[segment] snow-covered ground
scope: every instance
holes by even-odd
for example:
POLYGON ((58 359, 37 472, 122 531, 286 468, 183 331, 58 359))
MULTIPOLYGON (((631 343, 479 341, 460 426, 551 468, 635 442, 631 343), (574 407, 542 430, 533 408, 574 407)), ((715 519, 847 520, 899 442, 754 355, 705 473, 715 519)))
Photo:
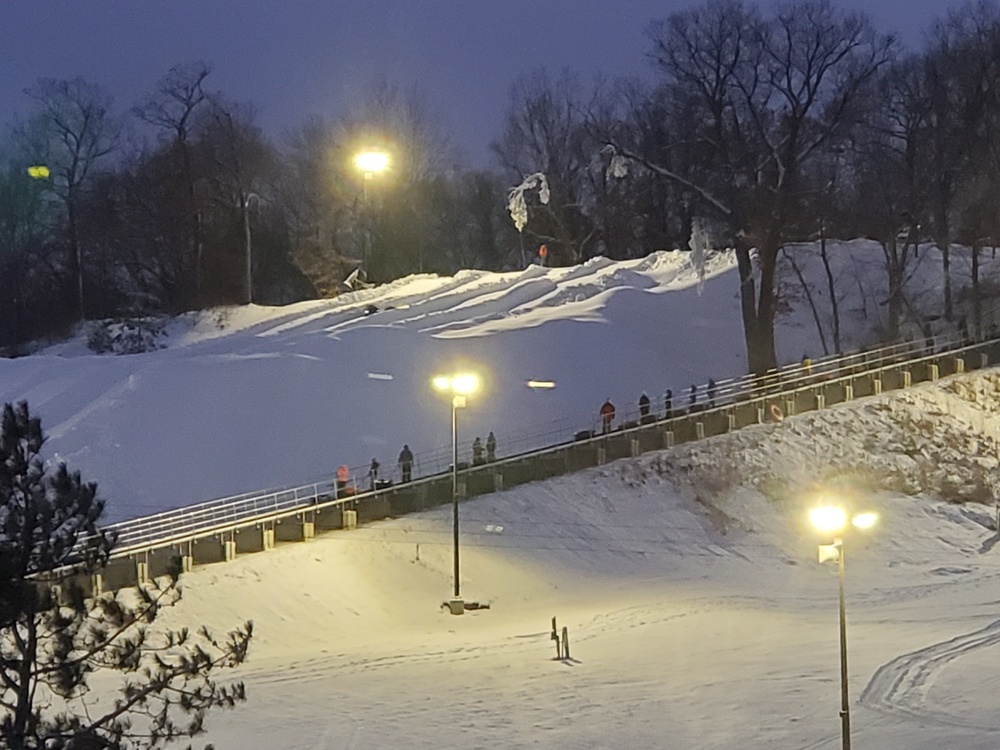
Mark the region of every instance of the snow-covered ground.
POLYGON ((703 749, 840 748, 837 569, 816 562, 818 537, 803 524, 823 478, 858 508, 880 512, 877 528, 845 537, 852 721, 855 747, 919 750, 996 748, 1000 738, 994 695, 1000 684, 999 572, 991 506, 950 504, 933 497, 938 485, 974 486, 978 469, 957 465, 978 455, 996 465, 995 419, 977 432, 970 396, 1000 409, 1000 375, 914 390, 905 400, 879 399, 796 418, 468 501, 461 506, 463 596, 491 605, 455 618, 439 606, 450 595, 452 554, 449 506, 198 569, 183 579, 186 596, 169 621, 232 626, 243 618, 255 619, 253 656, 242 672, 251 697, 247 707, 211 717, 208 738, 222 748, 278 746, 306 750, 381 748, 699 748, 703 749), (571 660, 555 660, 550 618, 569 631, 571 660), (895 484, 894 477, 924 476, 924 493, 909 495, 878 488, 895 484), (930 410, 941 418, 911 433, 905 428, 930 410), (900 440, 909 435, 926 450, 922 458, 900 440))
MULTIPOLYGON (((491 605, 456 618, 440 608, 452 585, 451 508, 444 507, 197 569, 183 577, 184 600, 163 616, 167 623, 229 627, 253 618, 256 636, 244 669, 250 702, 233 712, 210 715, 208 740, 220 748, 366 749, 371 748, 701 748, 705 749, 840 748, 837 580, 833 567, 816 562, 818 539, 803 520, 821 490, 881 514, 877 528, 845 537, 853 730, 855 747, 976 750, 1000 745, 1000 721, 995 712, 1000 611, 992 505, 1000 434, 1000 374, 988 372, 805 415, 462 503, 462 595, 491 605), (569 629, 571 660, 554 660, 551 618, 569 629)), ((465 272, 453 278, 417 277, 334 301, 230 311, 222 329, 208 318, 173 328, 164 351, 135 356, 89 356, 76 341, 21 360, 0 360, 0 400, 28 399, 51 437, 49 448, 99 484, 115 519, 228 493, 323 477, 336 463, 366 464, 374 453, 388 467, 404 441, 425 457, 449 444, 449 405, 429 388, 429 376, 461 358, 478 362, 490 387, 460 417, 463 437, 495 430, 502 450, 518 436, 589 427, 608 395, 623 411, 639 397, 744 372, 735 272, 727 256, 714 257, 701 293, 687 255, 662 254, 636 261, 500 274, 465 272), (557 381, 555 390, 535 393, 524 385, 531 377, 557 381)), ((842 301, 850 345, 867 342, 884 316, 876 276, 877 246, 855 242, 838 246, 837 273, 854 274, 860 295, 842 301)), ((820 353, 812 315, 799 305, 781 319, 778 345, 785 362, 820 353)), ((914 279, 932 288, 938 271, 934 252, 924 252, 914 279)))
MULTIPOLYGON (((439 471, 447 466, 451 436, 449 402, 429 386, 432 375, 471 363, 484 376, 485 390, 469 399, 458 426, 466 459, 474 437, 495 432, 499 455, 568 439, 578 430, 597 427, 599 406, 610 397, 620 417, 636 414, 638 397, 645 391, 657 406, 668 387, 680 404, 691 385, 746 374, 736 266, 730 253, 709 256, 702 285, 687 253, 660 252, 643 259, 614 263, 599 257, 579 267, 499 273, 464 271, 454 277, 418 276, 337 298, 277 308, 234 308, 173 321, 161 351, 129 356, 93 355, 79 337, 30 357, 0 361, 0 401, 28 400, 49 434, 49 449, 99 485, 108 503, 108 520, 119 520, 228 495, 326 480, 341 463, 363 476, 373 456, 391 474, 404 442, 415 452, 417 474, 439 471), (554 390, 532 390, 525 384, 532 379, 556 381, 554 390), (362 314, 368 304, 380 308, 373 316, 362 314)), ((847 349, 871 342, 885 319, 885 283, 879 246, 863 241, 830 246, 847 349)), ((814 318, 788 268, 782 286, 789 296, 777 330, 779 357, 785 363, 823 355, 814 318)), ((811 287, 828 342, 830 306, 815 248, 798 248, 794 257, 811 287)), ((908 290, 917 305, 921 289, 936 290, 941 270, 937 252, 926 248, 911 273, 908 290)), ((967 265, 960 254, 951 261, 956 295, 968 282, 967 265)))

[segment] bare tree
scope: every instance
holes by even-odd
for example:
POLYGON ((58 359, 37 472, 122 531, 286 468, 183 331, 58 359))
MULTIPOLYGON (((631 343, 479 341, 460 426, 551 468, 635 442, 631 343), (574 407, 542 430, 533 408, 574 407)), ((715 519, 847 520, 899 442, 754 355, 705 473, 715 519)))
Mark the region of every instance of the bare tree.
POLYGON ((183 212, 188 230, 186 239, 188 262, 193 259, 195 296, 199 300, 202 295, 202 278, 203 246, 201 213, 196 194, 196 179, 192 149, 192 134, 197 122, 196 114, 208 100, 208 94, 204 87, 204 82, 211 72, 211 67, 204 61, 173 66, 157 84, 156 89, 145 101, 133 108, 133 113, 142 120, 169 133, 169 152, 179 160, 179 175, 184 187, 184 201, 183 212))
POLYGON ((76 281, 78 310, 81 321, 85 316, 83 251, 78 222, 78 210, 82 191, 102 160, 114 151, 121 127, 111 112, 111 99, 97 86, 78 78, 71 80, 43 79, 25 92, 36 102, 37 111, 17 133, 34 161, 50 169, 49 187, 64 205, 66 213, 70 272, 76 281))
POLYGON ((591 257, 597 250, 597 232, 589 214, 592 203, 588 190, 588 170, 597 149, 585 126, 584 103, 577 78, 566 70, 553 80, 544 70, 537 70, 515 82, 511 89, 506 126, 502 137, 491 146, 511 184, 516 185, 530 174, 539 173, 546 175, 552 198, 546 203, 529 203, 529 220, 527 229, 537 243, 545 243, 554 264, 574 264, 591 257))
POLYGON ((216 255, 211 259, 214 279, 218 285, 210 297, 220 300, 251 302, 253 298, 253 270, 257 261, 252 243, 251 210, 261 211, 261 202, 270 202, 272 185, 276 177, 276 153, 255 123, 255 111, 251 105, 232 102, 220 96, 212 96, 210 106, 203 114, 205 119, 198 143, 199 157, 204 160, 210 198, 213 202, 212 227, 216 255))
POLYGON ((737 252, 744 327, 750 370, 760 373, 776 366, 773 326, 776 309, 776 262, 781 245, 787 241, 797 203, 802 200, 802 173, 828 143, 856 123, 860 95, 892 55, 892 39, 876 34, 865 16, 837 11, 828 0, 790 4, 766 18, 757 9, 736 0, 713 0, 696 9, 679 13, 649 27, 654 61, 665 79, 664 115, 674 122, 695 117, 696 128, 679 128, 698 140, 685 150, 691 156, 677 168, 663 165, 653 155, 627 142, 608 139, 615 153, 642 164, 646 169, 687 189, 702 213, 725 223, 737 252))

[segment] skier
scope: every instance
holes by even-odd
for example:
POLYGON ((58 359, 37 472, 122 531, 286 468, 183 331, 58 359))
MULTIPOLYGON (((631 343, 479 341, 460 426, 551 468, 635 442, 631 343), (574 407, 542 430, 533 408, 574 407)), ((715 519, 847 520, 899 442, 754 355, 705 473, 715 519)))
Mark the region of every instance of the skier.
POLYGON ((413 456, 407 444, 404 444, 403 448, 399 454, 398 461, 401 471, 401 480, 403 483, 410 482, 412 477, 412 472, 413 456))
POLYGON ((492 430, 490 431, 486 441, 486 462, 494 462, 496 459, 496 439, 492 430))

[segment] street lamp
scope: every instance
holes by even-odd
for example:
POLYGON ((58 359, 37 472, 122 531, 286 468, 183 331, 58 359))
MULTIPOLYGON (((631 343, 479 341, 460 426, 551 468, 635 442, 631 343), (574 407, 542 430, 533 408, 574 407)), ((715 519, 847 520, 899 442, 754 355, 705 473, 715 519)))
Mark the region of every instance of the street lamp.
POLYGON ((245 251, 245 279, 247 303, 252 304, 252 247, 251 230, 249 218, 249 207, 251 198, 257 198, 259 207, 260 196, 254 192, 250 192, 245 195, 241 193, 240 198, 240 206, 243 216, 243 220, 245 251))
POLYGON ((458 449, 457 410, 466 406, 466 396, 479 389, 479 376, 474 373, 457 373, 450 375, 437 375, 432 380, 432 385, 438 391, 451 394, 452 458, 453 535, 454 541, 454 588, 451 608, 452 614, 462 614, 464 608, 460 593, 459 533, 458 496, 458 449))
POLYGON ((363 175, 363 208, 365 215, 365 244, 363 250, 363 265, 367 273, 367 264, 372 242, 371 235, 371 223, 370 208, 368 202, 368 184, 376 174, 385 172, 390 167, 390 157, 388 152, 380 150, 368 150, 357 153, 354 158, 354 165, 363 175))
POLYGON ((812 509, 809 513, 809 519, 814 528, 821 533, 834 535, 833 544, 819 544, 818 556, 819 562, 837 561, 839 571, 839 616, 841 701, 842 749, 847 750, 851 749, 848 680, 846 625, 845 594, 845 558, 842 534, 851 526, 865 530, 874 526, 878 518, 874 512, 864 512, 850 516, 844 508, 833 506, 821 506, 812 509))

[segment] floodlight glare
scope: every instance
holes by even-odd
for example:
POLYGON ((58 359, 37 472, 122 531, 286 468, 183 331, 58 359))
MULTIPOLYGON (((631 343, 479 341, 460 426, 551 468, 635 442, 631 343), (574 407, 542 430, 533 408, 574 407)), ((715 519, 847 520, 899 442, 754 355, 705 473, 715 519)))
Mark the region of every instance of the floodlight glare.
POLYGON ((843 530, 847 526, 848 520, 846 510, 835 506, 821 506, 812 509, 809 513, 809 519, 815 529, 821 532, 828 533, 837 533, 843 530))
POLYGON ((437 375, 432 380, 432 384, 435 389, 439 391, 447 391, 451 390, 451 378, 443 375, 437 375))
POLYGON ((873 512, 865 512, 855 515, 852 520, 852 524, 857 528, 862 529, 870 529, 877 523, 878 517, 877 513, 873 512))
POLYGON ((528 380, 526 384, 529 388, 536 389, 552 389, 556 387, 556 383, 554 381, 532 380, 528 380))
POLYGON ((453 376, 451 387, 456 394, 467 395, 472 393, 478 390, 479 382, 478 376, 473 373, 461 373, 453 376))
POLYGON ((356 155, 354 161, 356 167, 363 172, 367 174, 382 172, 388 168, 389 164, 389 154, 383 151, 366 151, 356 155))

